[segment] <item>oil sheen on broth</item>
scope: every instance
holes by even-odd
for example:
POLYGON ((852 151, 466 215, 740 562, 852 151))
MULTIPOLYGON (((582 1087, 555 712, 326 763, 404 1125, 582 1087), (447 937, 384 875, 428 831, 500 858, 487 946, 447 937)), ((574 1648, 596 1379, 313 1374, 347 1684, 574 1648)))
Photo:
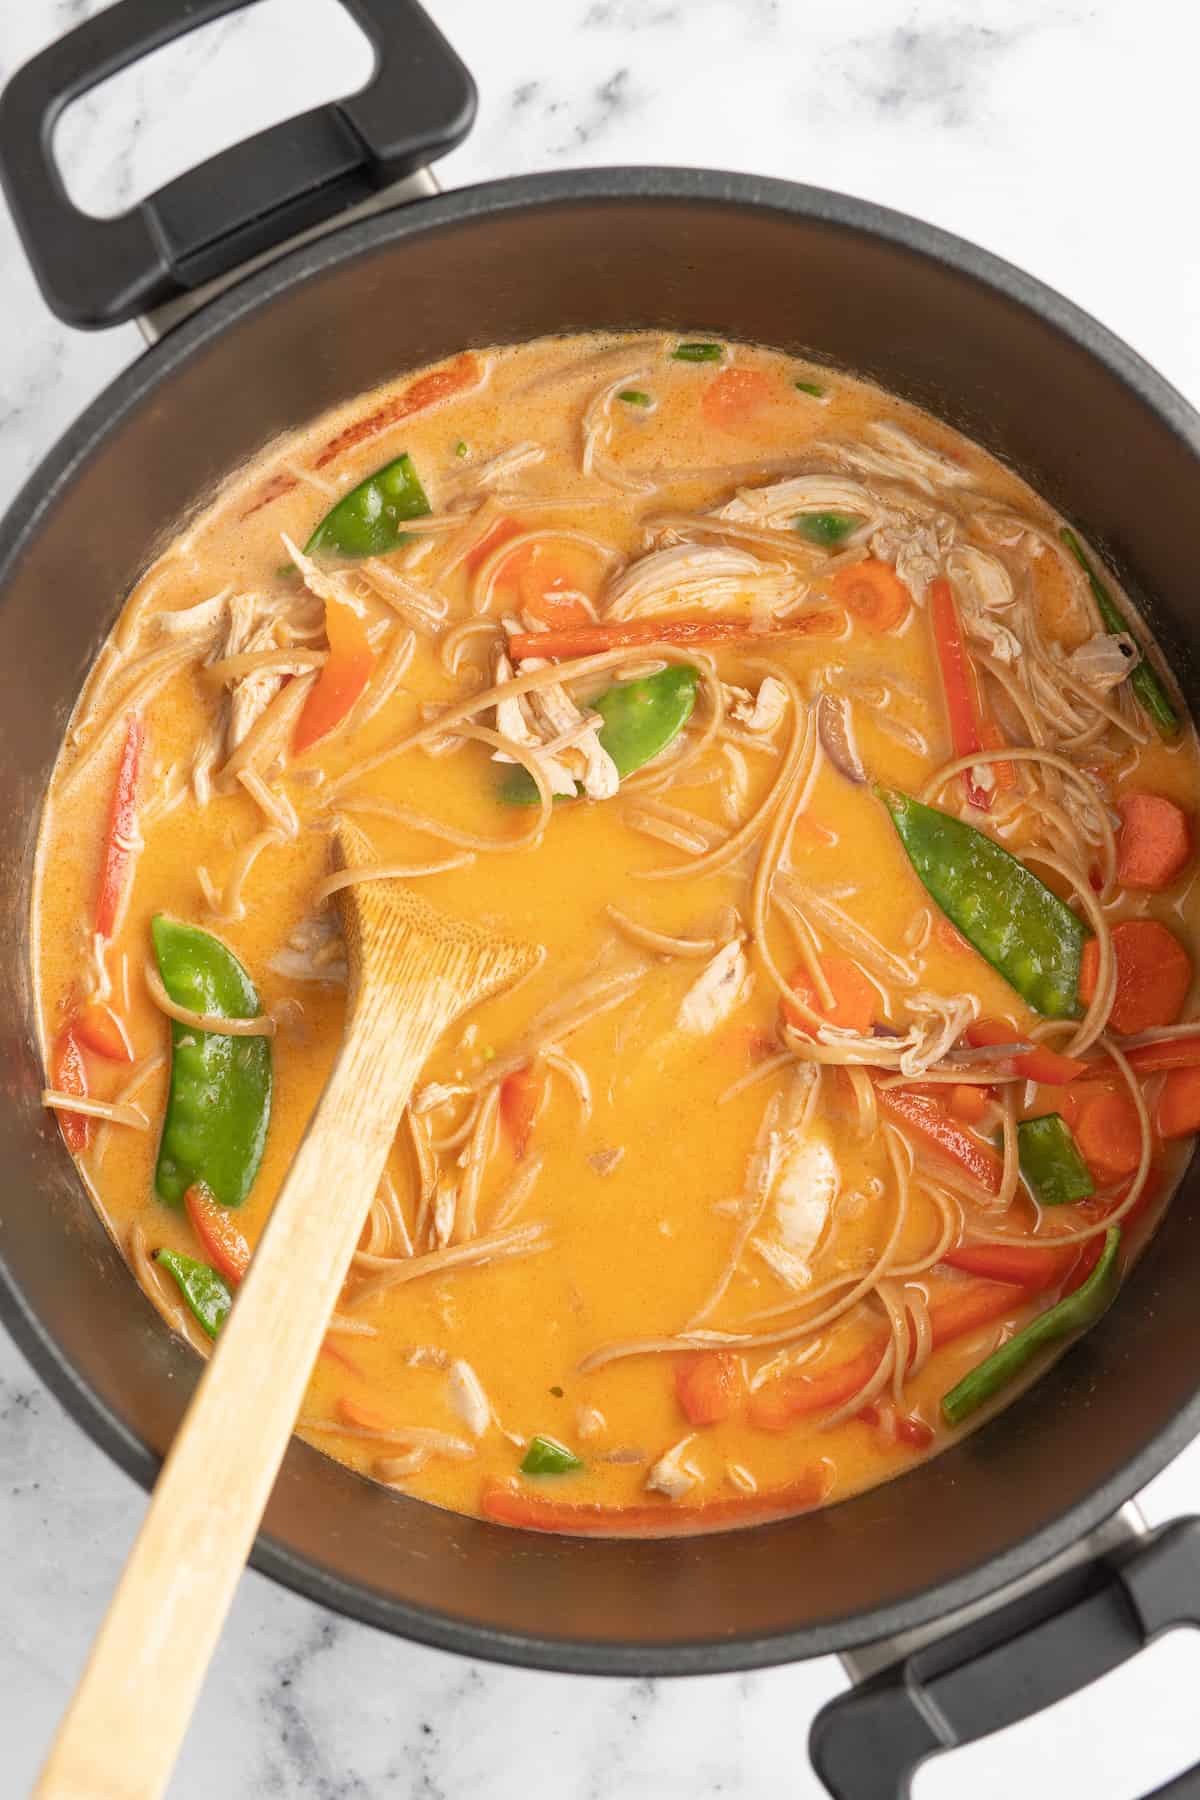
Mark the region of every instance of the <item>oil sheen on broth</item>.
POLYGON ((351 402, 234 474, 135 587, 82 692, 47 799, 33 926, 50 1101, 96 1205, 166 1323, 206 1351, 312 1110, 340 1040, 346 980, 335 901, 322 897, 336 819, 364 832, 369 865, 400 869, 433 903, 542 946, 540 970, 457 1028, 431 1060, 397 1140, 298 1427, 324 1451, 414 1496, 509 1523, 558 1530, 669 1531, 733 1525, 834 1500, 906 1470, 1003 1402, 1103 1311, 1175 1178, 1200 1117, 1200 1035, 1192 1014, 1194 733, 1134 610, 1098 557, 1015 476, 949 427, 866 384, 758 347, 643 337, 558 339, 464 355, 351 402), (235 1036, 195 1024, 262 1011, 235 1036))

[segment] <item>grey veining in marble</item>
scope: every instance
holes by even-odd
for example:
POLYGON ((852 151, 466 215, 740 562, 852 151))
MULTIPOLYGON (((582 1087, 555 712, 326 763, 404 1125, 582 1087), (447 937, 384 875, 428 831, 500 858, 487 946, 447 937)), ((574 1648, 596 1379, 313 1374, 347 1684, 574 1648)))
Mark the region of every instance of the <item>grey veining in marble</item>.
MULTIPOLYGON (((1191 396, 1200 398, 1200 267, 1190 214, 1200 13, 1163 0, 849 0, 841 7, 779 0, 426 0, 479 79, 482 108, 474 134, 438 171, 448 186, 550 165, 656 161, 755 170, 867 195, 977 239, 1059 287, 1110 323, 1191 396)), ((277 1796, 293 1800, 772 1800, 818 1793, 803 1751, 811 1712, 842 1683, 835 1663, 667 1684, 589 1681, 476 1665, 380 1636, 248 1575, 243 1582, 171 1791, 180 1800, 277 1796)), ((0 1352, 0 1795, 26 1792, 140 1517, 142 1496, 75 1428, 4 1338, 0 1352)), ((263 0, 123 77, 116 96, 91 95, 62 123, 58 144, 73 192, 97 210, 115 211, 206 152, 365 78, 364 50, 330 0, 263 0)), ((919 1800, 1010 1800, 1013 1791, 1124 1800, 1168 1777, 1195 1751, 1196 1653, 1167 1643, 1121 1676, 1118 1701, 1098 1690, 1031 1728, 933 1768, 918 1783, 919 1800)), ((5 504, 60 432, 141 346, 133 326, 93 336, 67 331, 45 312, 0 208, 0 505, 5 504)), ((98 9, 98 0, 10 0, 0 10, 0 80, 41 45, 98 9)), ((1156 1520, 1200 1506, 1200 1451, 1192 1449, 1151 1487, 1146 1508, 1156 1520)))

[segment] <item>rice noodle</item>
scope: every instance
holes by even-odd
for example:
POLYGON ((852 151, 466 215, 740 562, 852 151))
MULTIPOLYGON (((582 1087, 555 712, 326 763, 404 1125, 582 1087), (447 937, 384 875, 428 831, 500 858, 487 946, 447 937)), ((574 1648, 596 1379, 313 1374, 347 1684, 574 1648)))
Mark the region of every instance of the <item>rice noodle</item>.
POLYGON ((144 1131, 149 1130, 149 1120, 137 1106, 119 1101, 106 1101, 68 1093, 46 1087, 41 1094, 41 1104, 50 1109, 96 1118, 115 1124, 125 1125, 144 1131))
POLYGON ((745 1075, 741 1077, 722 1092, 717 1101, 718 1106, 722 1106, 742 1092, 761 1081, 780 1072, 786 1066, 792 1065, 796 1060, 790 1051, 784 1051, 765 1060, 745 1075))
POLYGON ((870 932, 847 914, 842 908, 802 883, 790 872, 780 878, 783 895, 799 907, 805 916, 811 915, 835 942, 858 958, 879 976, 905 989, 917 988, 920 976, 912 965, 889 950, 870 932))
POLYGON ((386 863, 376 864, 362 864, 336 871, 323 878, 313 890, 313 906, 319 906, 336 893, 356 884, 384 880, 409 880, 428 877, 473 864, 475 859, 472 853, 464 853, 431 863, 419 864, 386 863))
POLYGON ((650 971, 651 963, 640 961, 623 969, 594 976, 567 990, 536 1016, 507 1053, 494 1059, 465 1079, 470 1092, 482 1092, 535 1060, 548 1045, 557 1045, 596 1018, 621 1004, 650 971))
POLYGON ((904 1303, 911 1323, 911 1347, 907 1372, 907 1378, 911 1380, 919 1376, 933 1351, 933 1328, 927 1297, 921 1289, 914 1285, 907 1285, 903 1290, 904 1303))
POLYGON ((1077 1056, 1092 1045, 1106 1029, 1116 992, 1117 964, 1109 925, 1085 871, 1081 871, 1049 851, 1037 846, 1027 846, 1024 851, 1025 858, 1050 866, 1075 888, 1095 933, 1098 951, 1096 982, 1092 1000, 1074 1036, 1068 1044, 1068 1053, 1077 1056))
POLYGON ((139 1219, 131 1227, 127 1241, 128 1259, 140 1287, 166 1325, 205 1358, 211 1353, 211 1342, 195 1323, 183 1304, 168 1297, 167 1283, 170 1278, 164 1274, 147 1249, 144 1229, 139 1219))
POLYGON ((642 948, 655 954, 676 957, 710 957, 720 946, 716 937, 698 938, 685 938, 658 931, 637 922, 611 904, 606 904, 605 913, 625 937, 642 948))
POLYGON ((461 653, 473 638, 482 638, 490 645, 496 644, 503 635, 503 627, 500 622, 488 617, 476 617, 464 620, 445 633, 439 642, 438 653, 441 666, 447 675, 456 678, 460 675, 461 653))
POLYGON ((464 1172, 459 1192, 454 1231, 454 1242, 462 1243, 474 1238, 476 1231, 479 1195, 484 1172, 495 1147, 497 1130, 500 1090, 498 1083, 483 1095, 467 1146, 459 1160, 464 1172))
MULTIPOLYGON (((853 1417, 872 1401, 886 1386, 897 1366, 897 1356, 894 1332, 893 1336, 886 1346, 874 1372, 849 1400, 825 1416, 821 1421, 820 1429, 827 1431, 853 1417)), ((900 1370, 898 1375, 902 1381, 904 1371, 900 1370)))
POLYGON ((245 770, 269 768, 286 754, 296 723, 317 678, 311 674, 301 676, 285 685, 269 704, 218 772, 217 786, 226 792, 245 770))
POLYGON ((495 1202, 490 1229, 493 1233, 512 1225, 536 1185, 544 1166, 542 1157, 534 1157, 526 1161, 500 1193, 495 1202))
POLYGON ((995 1211, 1007 1211, 1015 1198, 1020 1176, 1015 1089, 1012 1085, 1005 1087, 1001 1101, 1003 1157, 1001 1179, 995 1202, 995 1211))
POLYGON ((346 1304, 353 1310, 394 1287, 429 1275, 443 1275, 461 1269, 486 1265, 490 1262, 549 1249, 546 1224, 539 1222, 521 1225, 480 1235, 468 1242, 404 1259, 364 1257, 362 1253, 356 1254, 355 1265, 376 1271, 372 1278, 361 1282, 346 1304))
MULTIPOLYGON (((159 1051, 147 1057, 134 1068, 128 1080, 114 1097, 114 1104, 128 1105, 145 1084, 167 1061, 166 1053, 159 1051)), ((112 1124, 106 1120, 100 1126, 95 1139, 92 1155, 93 1166, 97 1167, 103 1160, 111 1136, 112 1124)))
POLYGON ((273 828, 257 834, 237 854, 219 910, 214 911, 216 919, 223 923, 237 923, 246 917, 246 906, 242 896, 243 887, 257 859, 268 846, 283 844, 284 839, 280 832, 273 828))
POLYGON ((589 1123, 592 1112, 592 1099, 590 1083, 586 1072, 581 1065, 556 1046, 547 1044, 540 1052, 541 1060, 546 1066, 562 1075, 575 1094, 579 1107, 581 1124, 589 1123))
POLYGON ((216 685, 222 685, 228 681, 237 681, 248 675, 271 673, 281 675, 290 675, 319 670, 328 660, 328 652, 318 650, 267 648, 228 655, 206 664, 203 669, 204 679, 216 685))
POLYGON ((150 997, 157 1008, 173 1020, 199 1032, 235 1037, 270 1037, 276 1034, 276 1022, 269 1014, 263 1013, 253 1018, 235 1018, 218 1015, 199 1014, 173 1001, 170 997, 153 962, 147 960, 144 965, 144 978, 150 997))
POLYGON ((475 572, 470 588, 469 603, 471 612, 477 616, 490 615, 495 582, 504 563, 513 555, 544 542, 567 542, 580 545, 599 559, 603 567, 610 568, 621 563, 624 559, 614 547, 593 536, 573 528, 546 526, 523 532, 507 538, 493 550, 475 572))
POLYGON ((418 1183, 417 1211, 413 1233, 414 1246, 418 1247, 428 1241, 430 1220, 437 1183, 437 1163, 431 1147, 428 1129, 425 1122, 410 1107, 406 1115, 417 1169, 418 1183))

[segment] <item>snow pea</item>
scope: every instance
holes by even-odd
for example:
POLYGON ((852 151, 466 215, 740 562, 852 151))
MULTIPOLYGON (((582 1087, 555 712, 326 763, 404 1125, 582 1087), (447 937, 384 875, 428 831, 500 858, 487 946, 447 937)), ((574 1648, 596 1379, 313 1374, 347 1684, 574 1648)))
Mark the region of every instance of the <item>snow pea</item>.
POLYGON ((720 344, 709 342, 684 342, 679 344, 671 354, 674 360, 699 363, 720 361, 724 353, 723 348, 720 344))
POLYGON ((210 1338, 215 1339, 232 1305, 231 1290, 223 1278, 209 1265, 183 1254, 167 1249, 160 1249, 154 1253, 154 1260, 167 1269, 175 1280, 190 1311, 210 1338))
POLYGON ((538 1434, 530 1440, 525 1456, 520 1465, 521 1472, 530 1475, 560 1474, 574 1472, 584 1468, 584 1463, 568 1449, 557 1441, 538 1434))
POLYGON ((929 807, 900 792, 881 788, 876 791, 888 810, 917 876, 948 919, 1033 1008, 1049 1018, 1071 1018, 1079 1015, 1079 973, 1083 946, 1090 933, 1078 916, 1027 868, 993 839, 951 815, 929 807))
MULTIPOLYGON (((1136 697, 1158 732, 1165 739, 1173 738, 1180 731, 1180 719, 1161 681, 1139 647, 1139 657, 1127 678, 1136 697)), ((1059 535, 1071 555, 1085 573, 1106 631, 1136 637, 1123 613, 1093 569, 1075 533, 1064 526, 1059 535)))
MULTIPOLYGON (((171 1078, 155 1177, 156 1190, 163 1199, 178 1206, 191 1183, 202 1182, 222 1205, 238 1206, 249 1192, 261 1161, 271 1108, 272 1056, 269 1038, 202 1032, 173 1020, 171 1078)), ((159 914, 151 921, 152 938, 162 980, 170 999, 194 1012, 228 1018, 252 1018, 262 1011, 258 995, 241 963, 221 941, 198 928, 159 914)))
POLYGON ((1045 1312, 968 1373, 942 1399, 942 1413, 948 1424, 957 1426, 1020 1374, 1045 1346, 1090 1327, 1104 1314, 1116 1293, 1118 1282, 1117 1259, 1121 1236, 1120 1227, 1112 1227, 1105 1235, 1104 1249, 1090 1276, 1076 1291, 1045 1312))
MULTIPOLYGON (((612 759, 622 779, 662 752, 684 727, 693 710, 698 679, 696 668, 685 665, 672 665, 656 673, 630 682, 618 683, 588 703, 588 709, 599 714, 604 722, 599 733, 599 742, 612 759)), ((525 768, 514 768, 499 789, 500 799, 509 804, 537 804, 538 794, 534 781, 525 768)))
POLYGON ((799 514, 792 519, 792 528, 808 541, 823 546, 834 546, 841 542, 861 522, 856 516, 830 511, 819 511, 799 514))
POLYGON ((1058 1113, 1050 1113, 1021 1121, 1017 1128, 1020 1169, 1036 1200, 1042 1205, 1070 1204, 1089 1198, 1095 1191, 1089 1170, 1066 1123, 1058 1113))
POLYGON ((322 553, 351 558, 385 555, 407 540, 400 528, 401 522, 429 514, 431 507, 408 453, 403 453, 371 474, 342 497, 320 521, 304 548, 309 556, 322 553))

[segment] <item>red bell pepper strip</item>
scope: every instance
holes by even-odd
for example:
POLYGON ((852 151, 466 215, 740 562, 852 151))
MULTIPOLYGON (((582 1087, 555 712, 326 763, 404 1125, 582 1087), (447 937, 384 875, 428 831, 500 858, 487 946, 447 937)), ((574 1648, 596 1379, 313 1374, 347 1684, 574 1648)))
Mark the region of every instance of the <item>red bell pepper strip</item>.
POLYGON ((93 1000, 82 1006, 71 1023, 76 1037, 83 1046, 112 1061, 130 1063, 134 1062, 134 1053, 123 1023, 110 1006, 93 1000))
POLYGON ((992 1148, 951 1119, 936 1100, 898 1088, 876 1087, 879 1104, 902 1124, 919 1134, 930 1146, 957 1163, 982 1187, 994 1194, 1000 1191, 1003 1169, 1002 1160, 992 1148))
POLYGON ((145 724, 135 713, 128 717, 126 732, 109 809, 108 825, 95 914, 95 931, 106 941, 115 935, 130 885, 130 876, 137 849, 136 818, 139 778, 146 742, 145 724))
POLYGON ((647 1537, 741 1525, 773 1517, 780 1518, 819 1506, 829 1493, 830 1477, 826 1464, 818 1463, 784 1485, 752 1495, 722 1496, 695 1501, 649 1501, 623 1506, 557 1500, 529 1492, 513 1483, 488 1478, 483 1485, 479 1510, 485 1518, 523 1528, 561 1534, 647 1537))
MULTIPOLYGON (((72 1026, 68 1025, 59 1034, 54 1045, 51 1062, 51 1080, 56 1091, 80 1098, 87 1098, 88 1090, 86 1064, 72 1026)), ((91 1137, 91 1119, 86 1115, 59 1110, 58 1119, 64 1140, 71 1151, 78 1154, 88 1150, 91 1137)))
MULTIPOLYGON (((1036 1084, 1064 1085, 1086 1074, 1091 1066, 1083 1060, 1057 1052, 1043 1045, 1036 1045, 1028 1051, 1001 1059, 1002 1072, 1019 1074, 1036 1084)), ((1022 1032, 999 1020, 983 1019, 969 1025, 964 1035, 972 1048, 1021 1041, 1022 1032)))
POLYGON ((237 1286, 243 1278, 249 1265, 251 1255, 250 1246, 233 1221, 227 1208, 220 1205, 202 1183, 192 1183, 185 1193, 184 1202, 191 1223, 208 1259, 232 1286, 237 1286))
POLYGON ((326 633, 329 644, 329 655, 308 695, 296 727, 293 746, 295 755, 301 754, 336 726, 349 712, 367 684, 376 660, 364 623, 351 606, 335 600, 325 602, 326 633))
MULTIPOLYGON (((941 676, 947 718, 955 758, 979 752, 984 747, 971 667, 962 634, 955 597, 950 582, 943 577, 932 582, 929 591, 930 618, 941 676)), ((990 810, 991 791, 980 787, 968 769, 962 774, 963 786, 970 804, 980 810, 990 810)))
POLYGON ((526 1154, 542 1096, 542 1083, 535 1074, 531 1065, 526 1065, 505 1078, 500 1086, 499 1109, 502 1122, 509 1138, 514 1157, 520 1161, 526 1154))
POLYGON ((1041 1291, 1055 1286, 1067 1276, 1076 1260, 1077 1252, 1072 1245, 1057 1250, 1050 1245, 1020 1244, 1006 1245, 965 1243, 948 1252, 941 1260, 948 1266, 992 1280, 1020 1285, 1032 1291, 1041 1291))
POLYGON ((764 638, 837 637, 845 627, 845 615, 836 608, 801 614, 792 619, 759 627, 749 620, 729 618, 687 619, 654 618, 598 622, 535 633, 514 633, 509 640, 509 652, 515 662, 535 656, 561 660, 604 652, 612 649, 662 643, 684 647, 730 641, 752 643, 764 638))
POLYGON ((699 1427, 719 1422, 731 1416, 739 1407, 744 1387, 741 1361, 728 1351, 700 1351, 675 1358, 675 1390, 681 1407, 691 1424, 699 1427))

